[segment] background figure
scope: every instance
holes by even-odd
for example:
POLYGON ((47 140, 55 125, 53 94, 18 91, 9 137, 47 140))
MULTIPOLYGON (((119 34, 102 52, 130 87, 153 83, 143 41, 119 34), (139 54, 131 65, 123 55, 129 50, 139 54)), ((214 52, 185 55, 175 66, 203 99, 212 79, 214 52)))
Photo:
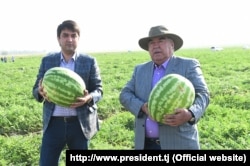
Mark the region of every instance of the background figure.
POLYGON ((174 52, 182 47, 183 41, 181 37, 173 33, 169 32, 167 28, 163 26, 155 26, 150 29, 148 37, 141 38, 139 41, 139 46, 143 49, 149 52, 149 54, 152 60, 146 63, 140 64, 135 67, 132 77, 121 91, 120 96, 120 103, 135 116, 135 149, 200 149, 198 130, 196 125, 204 113, 209 103, 209 92, 201 70, 199 61, 195 59, 180 57, 176 56, 174 52), (162 124, 154 121, 149 116, 147 104, 151 90, 158 81, 164 76, 173 73, 180 74, 192 82, 195 89, 195 100, 190 108, 177 108, 174 110, 174 114, 163 115, 164 123, 162 124))
POLYGON ((3 60, 6 64, 7 62, 7 58, 8 57, 4 56, 3 60))
POLYGON ((42 59, 38 74, 33 89, 33 95, 37 101, 42 102, 44 101, 43 106, 43 133, 40 158, 40 165, 44 166, 53 165, 53 166, 58 165, 58 161, 61 153, 66 144, 69 149, 78 149, 87 150, 89 141, 96 133, 99 129, 97 110, 97 102, 101 100, 103 92, 102 89, 102 83, 99 69, 96 59, 88 55, 81 54, 76 51, 80 36, 80 30, 76 22, 70 20, 66 20, 59 25, 57 29, 57 39, 62 51, 57 53, 53 53, 46 56, 42 59), (69 108, 59 106, 47 100, 47 97, 41 85, 43 76, 47 70, 54 67, 58 67, 58 66, 67 68, 74 71, 82 77, 86 85, 86 89, 83 96, 78 98, 69 108))

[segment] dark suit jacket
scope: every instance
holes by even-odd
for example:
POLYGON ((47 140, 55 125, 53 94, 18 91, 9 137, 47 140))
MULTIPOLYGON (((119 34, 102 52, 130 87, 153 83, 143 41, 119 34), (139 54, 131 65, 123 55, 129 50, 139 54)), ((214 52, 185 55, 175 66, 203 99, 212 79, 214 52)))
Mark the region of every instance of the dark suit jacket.
MULTIPOLYGON (((148 101, 149 96, 152 89, 152 85, 151 85, 153 76, 154 64, 152 61, 136 66, 131 79, 122 90, 120 96, 120 101, 123 106, 128 110, 135 115, 135 149, 144 149, 145 131, 145 120, 147 116, 140 111, 143 104, 148 101)), ((189 109, 194 113, 197 123, 204 113, 206 108, 209 103, 209 92, 203 76, 202 72, 200 68, 200 63, 195 59, 172 56, 168 64, 165 75, 173 73, 179 74, 185 77, 191 81, 195 89, 196 96, 193 105, 189 109)), ((192 125, 186 123, 182 125, 177 127, 173 127, 159 123, 159 135, 162 149, 198 149, 200 148, 199 144, 197 127, 196 124, 192 125)))
MULTIPOLYGON (((74 71, 81 76, 85 83, 88 91, 93 97, 93 101, 83 106, 76 108, 78 117, 81 127, 83 133, 87 139, 90 139, 99 129, 98 117, 97 112, 97 107, 96 103, 102 98, 102 83, 99 68, 96 61, 93 57, 87 55, 81 54, 77 54, 75 61, 75 67, 74 71)), ((33 95, 37 101, 42 102, 43 100, 42 96, 39 95, 38 90, 38 84, 40 79, 44 76, 45 72, 51 68, 60 66, 61 54, 60 52, 58 53, 53 53, 49 54, 43 58, 40 66, 36 81, 33 87, 33 95)), ((45 101, 43 104, 43 130, 44 132, 47 128, 55 107, 55 103, 45 101)))

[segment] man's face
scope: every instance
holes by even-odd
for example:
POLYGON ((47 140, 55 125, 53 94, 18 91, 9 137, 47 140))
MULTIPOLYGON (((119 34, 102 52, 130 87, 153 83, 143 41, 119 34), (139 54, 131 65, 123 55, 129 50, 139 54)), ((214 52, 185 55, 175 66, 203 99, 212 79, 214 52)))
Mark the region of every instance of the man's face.
POLYGON ((156 37, 149 41, 148 46, 148 50, 151 57, 152 61, 158 65, 160 65, 162 64, 173 55, 174 51, 174 44, 172 40, 168 38, 164 37, 156 37))
POLYGON ((62 29, 60 36, 58 38, 58 42, 61 48, 64 52, 75 52, 76 49, 78 44, 79 38, 79 34, 78 36, 77 32, 74 32, 68 29, 64 29, 63 31, 62 29))

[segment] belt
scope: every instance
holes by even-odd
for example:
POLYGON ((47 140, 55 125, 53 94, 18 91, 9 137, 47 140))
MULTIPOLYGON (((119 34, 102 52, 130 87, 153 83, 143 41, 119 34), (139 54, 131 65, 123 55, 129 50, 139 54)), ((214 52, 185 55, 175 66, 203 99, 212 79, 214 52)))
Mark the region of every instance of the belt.
POLYGON ((78 120, 77 116, 70 116, 66 117, 56 116, 52 116, 52 119, 63 120, 65 122, 73 122, 77 120, 78 120))
POLYGON ((145 138, 145 141, 150 142, 156 143, 156 144, 160 145, 160 141, 159 138, 145 138))

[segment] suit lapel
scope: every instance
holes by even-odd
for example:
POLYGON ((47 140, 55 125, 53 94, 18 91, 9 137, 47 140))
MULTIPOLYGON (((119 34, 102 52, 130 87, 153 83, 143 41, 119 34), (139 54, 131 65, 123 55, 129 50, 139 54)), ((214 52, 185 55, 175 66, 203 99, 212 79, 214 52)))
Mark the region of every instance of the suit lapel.
POLYGON ((154 65, 152 61, 150 64, 149 62, 145 68, 145 72, 143 73, 146 73, 146 77, 142 79, 145 81, 144 82, 144 86, 145 96, 149 96, 152 89, 152 81, 153 73, 154 65))
POLYGON ((177 72, 176 71, 176 67, 175 69, 176 63, 176 57, 174 56, 172 56, 169 61, 165 72, 165 75, 173 73, 177 72))
POLYGON ((60 66, 61 56, 61 52, 60 52, 56 54, 55 54, 53 66, 54 67, 60 66))

